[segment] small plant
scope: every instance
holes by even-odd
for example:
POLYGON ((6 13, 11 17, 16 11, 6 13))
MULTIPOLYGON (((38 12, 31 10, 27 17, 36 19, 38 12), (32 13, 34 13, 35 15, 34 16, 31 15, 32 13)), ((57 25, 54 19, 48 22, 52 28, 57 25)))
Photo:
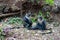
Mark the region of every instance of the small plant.
POLYGON ((7 22, 9 24, 17 24, 15 23, 19 24, 22 24, 22 22, 21 18, 17 17, 11 17, 13 18, 9 18, 7 22))
POLYGON ((41 12, 43 11, 39 11, 38 16, 41 16, 45 19, 43 15, 45 15, 41 12))
POLYGON ((52 6, 54 5, 54 0, 45 0, 46 4, 50 4, 48 5, 52 6))
POLYGON ((39 16, 43 16, 43 15, 42 11, 39 11, 39 16))
POLYGON ((32 22, 36 22, 37 20, 37 15, 35 13, 35 16, 31 18, 32 22))
POLYGON ((5 35, 2 28, 0 28, 0 40, 4 40, 5 36, 5 35))
POLYGON ((42 13, 42 11, 39 11, 39 16, 42 16, 47 22, 49 20, 50 16, 50 12, 42 13))
POLYGON ((50 12, 46 12, 44 15, 44 19, 48 20, 50 16, 50 12))

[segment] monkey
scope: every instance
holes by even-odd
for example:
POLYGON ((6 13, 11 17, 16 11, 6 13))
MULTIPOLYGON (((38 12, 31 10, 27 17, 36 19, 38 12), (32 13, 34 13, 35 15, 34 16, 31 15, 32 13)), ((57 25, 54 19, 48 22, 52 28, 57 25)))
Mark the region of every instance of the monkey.
POLYGON ((24 17, 24 19, 23 17, 24 22, 23 26, 29 28, 32 26, 32 22, 30 18, 31 14, 32 13, 27 13, 24 17), (27 27, 27 25, 28 25, 28 26, 27 27))
POLYGON ((41 17, 38 17, 37 20, 36 26, 34 27, 32 27, 28 30, 46 30, 46 24, 45 20, 41 17))

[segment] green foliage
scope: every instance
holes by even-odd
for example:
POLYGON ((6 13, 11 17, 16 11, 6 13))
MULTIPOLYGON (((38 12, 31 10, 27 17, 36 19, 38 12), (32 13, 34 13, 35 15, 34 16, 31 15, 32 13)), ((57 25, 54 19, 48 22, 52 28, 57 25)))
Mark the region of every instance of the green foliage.
POLYGON ((50 16, 50 12, 42 13, 42 11, 39 11, 39 15, 37 16, 41 16, 47 21, 48 21, 50 16))
POLYGON ((36 13, 35 15, 36 16, 31 18, 32 22, 36 22, 37 17, 36 13))
MULTIPOLYGON (((45 0, 45 2, 45 3, 50 5, 53 6, 54 4, 54 0, 45 0)), ((37 4, 41 1, 40 0, 36 0, 37 4)), ((34 3, 34 0, 29 0, 33 3, 34 3)), ((44 1, 44 0, 43 0, 43 1, 44 1)))
POLYGON ((31 17, 32 22, 36 22, 36 18, 34 16, 32 19, 31 17))
POLYGON ((0 40, 4 40, 5 36, 3 32, 3 30, 4 29, 0 28, 0 40))
POLYGON ((8 22, 7 20, 8 24, 17 24, 15 23, 20 24, 22 24, 22 19, 18 17, 13 17, 9 18, 8 22))
POLYGON ((52 6, 54 5, 54 0, 45 0, 46 4, 48 4, 52 6))
POLYGON ((40 12, 39 10, 38 17, 42 16, 44 19, 44 15, 41 10, 40 12))
POLYGON ((42 11, 39 11, 39 16, 43 16, 43 15, 42 11))
POLYGON ((48 20, 50 16, 50 12, 46 12, 44 15, 44 17, 47 21, 48 20))

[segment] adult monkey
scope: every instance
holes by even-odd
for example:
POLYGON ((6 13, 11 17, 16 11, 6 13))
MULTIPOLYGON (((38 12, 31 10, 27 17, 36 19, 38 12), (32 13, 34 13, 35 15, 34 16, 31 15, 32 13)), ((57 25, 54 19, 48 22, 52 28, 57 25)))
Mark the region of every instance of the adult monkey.
POLYGON ((32 22, 30 18, 31 14, 30 12, 28 13, 27 13, 23 19, 24 22, 23 26, 27 28, 30 28, 32 26, 32 22))
POLYGON ((38 21, 37 19, 38 23, 37 21, 37 27, 42 30, 46 30, 46 24, 45 20, 41 17, 38 17, 38 21))
POLYGON ((46 24, 45 19, 44 21, 42 17, 38 17, 37 22, 35 27, 31 27, 30 30, 39 30, 37 29, 42 30, 46 30, 46 24))

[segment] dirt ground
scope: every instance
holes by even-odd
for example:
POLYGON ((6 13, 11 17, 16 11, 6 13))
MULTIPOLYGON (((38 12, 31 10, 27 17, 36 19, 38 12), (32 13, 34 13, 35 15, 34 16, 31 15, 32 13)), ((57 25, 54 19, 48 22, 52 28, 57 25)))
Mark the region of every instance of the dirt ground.
MULTIPOLYGON (((53 27, 52 29, 52 33, 48 33, 47 31, 47 33, 40 30, 28 30, 25 28, 13 29, 9 32, 11 32, 12 30, 13 34, 13 35, 6 37, 6 39, 11 40, 12 40, 12 38, 16 40, 60 40, 60 27, 53 27), (8 39, 9 38, 11 39, 8 39)), ((49 27, 50 27, 50 26, 49 25, 49 27)))
MULTIPOLYGON (((47 22, 47 28, 52 28, 50 31, 52 32, 49 32, 49 30, 42 31, 40 30, 28 30, 27 28, 23 28, 23 25, 20 25, 20 29, 19 27, 18 29, 16 28, 9 30, 9 35, 6 35, 8 36, 4 39, 7 40, 60 40, 60 26, 54 27, 53 23, 55 22, 53 22, 49 24, 47 22)), ((5 25, 5 27, 14 27, 16 25, 11 25, 7 24, 9 25, 5 25)), ((0 25, 1 27, 3 24, 3 22, 1 22, 0 25)))

